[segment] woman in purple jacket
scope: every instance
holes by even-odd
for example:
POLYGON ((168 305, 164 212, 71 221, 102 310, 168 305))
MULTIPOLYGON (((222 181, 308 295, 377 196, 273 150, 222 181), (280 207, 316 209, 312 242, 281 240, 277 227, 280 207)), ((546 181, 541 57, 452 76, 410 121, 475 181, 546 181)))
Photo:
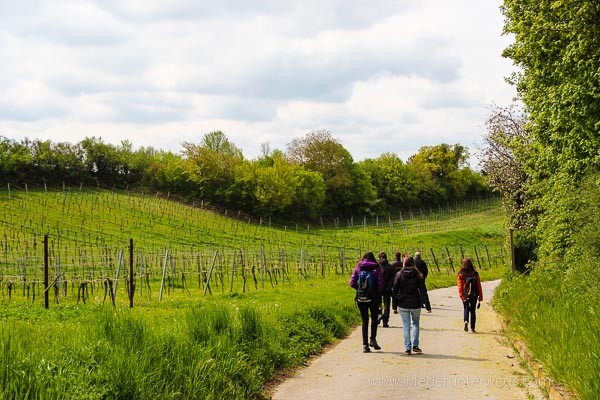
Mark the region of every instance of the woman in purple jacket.
POLYGON ((356 267, 350 280, 350 286, 357 290, 357 305, 360 311, 362 322, 363 353, 371 352, 369 347, 373 347, 376 351, 381 349, 376 340, 377 332, 379 307, 381 303, 381 295, 383 291, 383 277, 381 269, 376 260, 373 252, 366 252, 356 267), (359 291, 359 280, 366 279, 365 274, 370 280, 370 295, 368 299, 358 299, 359 291), (369 339, 368 333, 369 317, 369 312, 371 321, 371 334, 369 339))

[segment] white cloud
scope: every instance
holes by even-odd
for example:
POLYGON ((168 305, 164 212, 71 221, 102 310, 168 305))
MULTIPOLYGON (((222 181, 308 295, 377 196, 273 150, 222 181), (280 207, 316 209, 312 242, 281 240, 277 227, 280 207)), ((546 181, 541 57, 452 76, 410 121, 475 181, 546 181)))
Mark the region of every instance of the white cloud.
POLYGON ((250 157, 260 155, 260 144, 269 141, 272 148, 284 149, 287 143, 313 129, 329 129, 358 160, 392 150, 405 159, 424 145, 459 143, 472 147, 480 138, 487 105, 493 102, 507 104, 514 92, 503 80, 511 71, 510 62, 499 56, 509 39, 501 36, 502 18, 498 8, 501 2, 470 0, 381 1, 376 5, 359 0, 252 1, 228 0, 217 2, 184 0, 138 1, 96 1, 16 2, 0 0, 0 123, 0 135, 16 139, 37 137, 78 142, 86 136, 100 136, 108 142, 132 141, 135 146, 148 146, 179 151, 183 141, 199 141, 204 133, 220 129, 250 157))

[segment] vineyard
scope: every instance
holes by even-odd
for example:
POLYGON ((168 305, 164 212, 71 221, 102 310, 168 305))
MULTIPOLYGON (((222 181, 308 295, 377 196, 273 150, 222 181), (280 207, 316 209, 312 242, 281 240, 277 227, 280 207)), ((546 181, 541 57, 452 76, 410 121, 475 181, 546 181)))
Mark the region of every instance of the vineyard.
POLYGON ((364 251, 408 252, 421 251, 430 268, 426 284, 431 289, 455 284, 459 261, 463 257, 472 257, 483 279, 497 279, 508 264, 500 202, 484 201, 369 218, 357 217, 304 226, 257 220, 228 210, 217 210, 202 203, 190 203, 154 194, 82 189, 48 190, 9 190, 0 193, 0 364, 5 366, 0 377, 0 397, 32 399, 152 399, 156 398, 241 399, 263 399, 265 385, 281 372, 303 364, 326 345, 343 336, 359 321, 347 278, 364 251))
POLYGON ((47 259, 50 282, 49 295, 54 303, 91 301, 109 303, 127 299, 132 292, 139 301, 160 301, 166 296, 210 295, 214 292, 231 293, 272 288, 321 276, 349 274, 358 258, 367 250, 380 251, 422 252, 433 273, 454 274, 462 258, 471 256, 480 269, 496 267, 506 259, 507 253, 502 242, 502 216, 498 201, 482 201, 425 211, 421 210, 372 218, 351 218, 342 222, 338 219, 326 226, 291 226, 253 219, 230 211, 209 209, 202 203, 186 203, 154 194, 78 189, 46 190, 12 190, 0 192, 0 288, 2 301, 36 301, 44 296, 43 265, 47 259), (48 240, 44 254, 44 238, 48 240))

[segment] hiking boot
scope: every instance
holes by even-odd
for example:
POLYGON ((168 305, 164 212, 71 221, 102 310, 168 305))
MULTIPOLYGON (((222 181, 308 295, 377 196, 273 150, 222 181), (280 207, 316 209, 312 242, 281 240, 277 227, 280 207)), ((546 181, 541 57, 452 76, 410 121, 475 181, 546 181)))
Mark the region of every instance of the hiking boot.
POLYGON ((421 354, 422 352, 422 350, 418 347, 414 346, 416 347, 412 347, 412 351, 417 354, 421 354))
POLYGON ((407 355, 411 355, 412 353, 410 349, 406 350, 405 351, 406 356, 407 355))
POLYGON ((368 345, 363 345, 363 353, 367 353, 370 352, 370 349, 368 345))
POLYGON ((467 332, 468 332, 468 322, 465 322, 464 325, 464 331, 467 332))
POLYGON ((370 346, 374 348, 376 350, 381 350, 381 347, 380 347, 375 339, 371 339, 369 345, 370 346))

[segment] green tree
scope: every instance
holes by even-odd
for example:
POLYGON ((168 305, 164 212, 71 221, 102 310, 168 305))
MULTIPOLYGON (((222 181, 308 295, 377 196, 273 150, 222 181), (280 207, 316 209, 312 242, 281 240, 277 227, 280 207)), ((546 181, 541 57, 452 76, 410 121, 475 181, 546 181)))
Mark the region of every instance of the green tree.
POLYGON ((296 192, 293 202, 289 208, 289 215, 293 217, 301 219, 314 220, 319 216, 324 206, 326 198, 326 186, 322 176, 316 172, 308 170, 302 167, 297 167, 295 171, 295 175, 297 183, 296 192))
POLYGON ((511 78, 528 114, 526 129, 528 134, 527 156, 530 161, 524 164, 524 171, 529 177, 527 192, 534 197, 533 201, 539 214, 536 223, 536 234, 539 244, 540 255, 560 259, 571 245, 570 225, 577 211, 565 204, 563 193, 565 188, 573 189, 579 187, 582 177, 600 166, 600 3, 596 0, 556 0, 552 1, 518 0, 505 0, 502 10, 505 16, 504 32, 514 35, 515 41, 504 52, 521 70, 511 78))
POLYGON ((434 197, 427 200, 435 204, 442 203, 448 200, 460 199, 464 197, 469 184, 461 180, 461 176, 458 172, 464 168, 468 168, 467 164, 469 156, 467 148, 458 144, 453 145, 443 144, 434 146, 425 146, 420 148, 418 153, 410 157, 408 162, 412 167, 414 172, 421 177, 418 181, 422 182, 422 194, 430 193, 434 197))
POLYGON ((167 151, 157 151, 153 156, 151 162, 146 169, 143 180, 143 185, 162 192, 167 192, 180 194, 186 196, 190 196, 194 194, 194 184, 190 181, 185 167, 185 163, 182 157, 167 151))
POLYGON ((235 192, 230 189, 235 181, 236 166, 243 161, 242 153, 219 130, 205 135, 200 144, 184 143, 184 152, 185 168, 190 180, 196 184, 198 192, 203 198, 225 205, 238 203, 237 199, 231 197, 235 192))
POLYGON ((366 159, 360 163, 371 178, 371 182, 377 192, 378 211, 388 211, 398 209, 407 209, 417 204, 417 193, 414 189, 416 186, 416 178, 410 168, 394 153, 385 153, 374 159, 366 159))
POLYGON ((0 173, 4 184, 9 183, 15 185, 29 183, 28 180, 35 179, 35 175, 33 172, 33 156, 30 150, 30 143, 27 139, 19 143, 10 139, 2 137, 0 141, 0 173))
POLYGON ((600 164, 600 3, 596 0, 506 0, 502 8, 505 18, 504 32, 514 35, 516 41, 504 51, 504 55, 522 69, 512 79, 529 115, 528 129, 534 138, 531 151, 536 160, 535 167, 531 172, 543 179, 561 169, 578 180, 589 166, 596 167, 600 164))
POLYGON ((105 143, 101 138, 92 137, 86 138, 80 142, 84 157, 84 161, 87 173, 99 184, 108 186, 119 185, 122 183, 118 177, 122 169, 121 162, 121 157, 117 148, 113 145, 105 143))
POLYGON ((309 133, 303 138, 297 138, 288 144, 287 157, 291 162, 302 166, 311 171, 318 172, 323 178, 327 189, 326 194, 326 203, 330 214, 340 213, 345 214, 367 209, 375 199, 375 190, 365 178, 365 172, 354 163, 351 155, 339 142, 332 137, 330 132, 326 130, 317 130, 309 133))

